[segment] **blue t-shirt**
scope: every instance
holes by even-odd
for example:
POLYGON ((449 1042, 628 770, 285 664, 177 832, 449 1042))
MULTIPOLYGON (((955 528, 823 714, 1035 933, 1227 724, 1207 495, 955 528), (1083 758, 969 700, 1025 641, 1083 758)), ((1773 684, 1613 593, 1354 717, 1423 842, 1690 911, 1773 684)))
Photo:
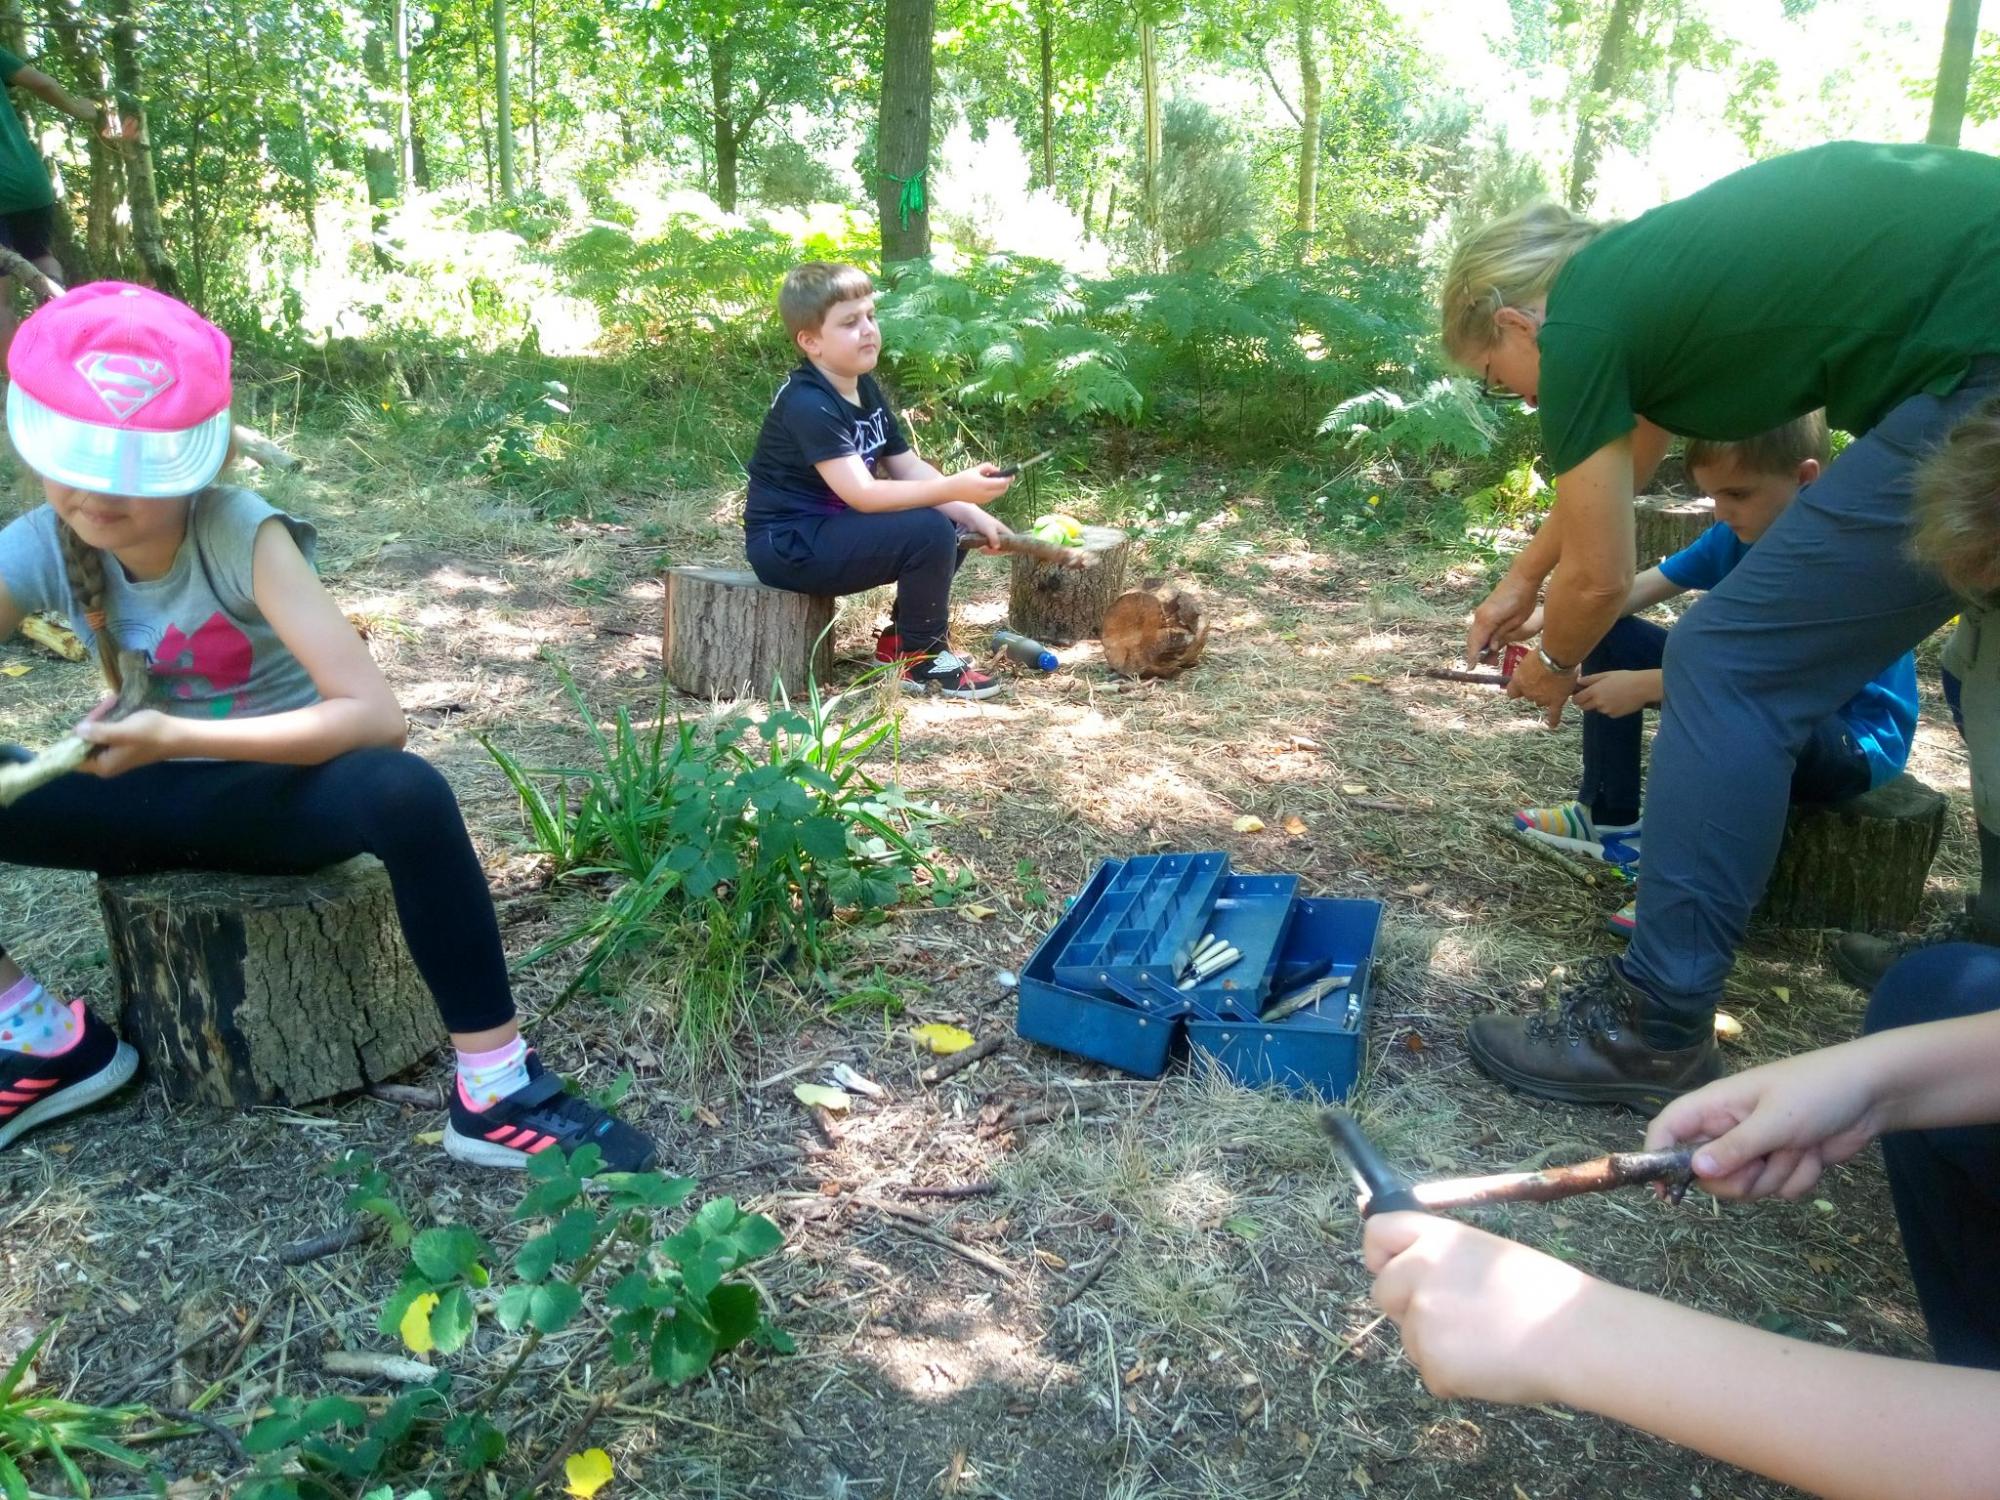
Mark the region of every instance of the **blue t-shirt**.
POLYGON ((768 410, 748 467, 745 531, 751 534, 788 521, 821 517, 848 509, 818 472, 817 463, 855 454, 872 470, 877 459, 910 451, 892 409, 872 375, 862 375, 858 382, 858 403, 844 398, 809 360, 788 375, 768 410))
MULTIPOLYGON (((1879 786, 1901 774, 1911 753, 1918 715, 1918 684, 1914 653, 1906 653, 1876 676, 1836 712, 1869 763, 1871 787, 1879 786)), ((1711 590, 1739 564, 1752 545, 1739 540, 1727 525, 1718 522, 1690 545, 1662 561, 1658 568, 1669 581, 1684 589, 1711 590)))

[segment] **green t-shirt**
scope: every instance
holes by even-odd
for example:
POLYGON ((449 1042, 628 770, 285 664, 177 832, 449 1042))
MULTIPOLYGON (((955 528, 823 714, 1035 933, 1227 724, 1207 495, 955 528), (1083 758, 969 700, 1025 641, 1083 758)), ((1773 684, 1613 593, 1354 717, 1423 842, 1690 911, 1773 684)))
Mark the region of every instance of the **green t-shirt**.
MULTIPOLYGON (((39 209, 54 203, 54 194, 46 166, 35 144, 30 140, 11 99, 0 93, 0 214, 39 209)), ((28 65, 19 57, 0 47, 0 90, 11 87, 17 74, 28 65)))
POLYGON ((1576 254, 1551 286, 1540 341, 1539 403, 1546 455, 1554 472, 1565 472, 1634 427, 1637 413, 1675 434, 1715 441, 1743 440, 1824 406, 1831 424, 1859 435, 1913 394, 1947 394, 1961 384, 1973 356, 2000 354, 2000 160, 1968 150, 1836 142, 1759 163, 1603 234, 1576 254))

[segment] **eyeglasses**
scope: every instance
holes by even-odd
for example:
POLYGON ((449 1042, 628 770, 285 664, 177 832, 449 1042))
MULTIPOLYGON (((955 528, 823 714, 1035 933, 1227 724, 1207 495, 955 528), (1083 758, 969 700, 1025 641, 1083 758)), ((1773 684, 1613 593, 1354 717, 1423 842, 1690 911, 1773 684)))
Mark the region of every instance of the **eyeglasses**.
POLYGON ((1482 401, 1505 402, 1520 400, 1517 395, 1503 386, 1496 385, 1491 378, 1491 356, 1482 369, 1476 393, 1482 401))

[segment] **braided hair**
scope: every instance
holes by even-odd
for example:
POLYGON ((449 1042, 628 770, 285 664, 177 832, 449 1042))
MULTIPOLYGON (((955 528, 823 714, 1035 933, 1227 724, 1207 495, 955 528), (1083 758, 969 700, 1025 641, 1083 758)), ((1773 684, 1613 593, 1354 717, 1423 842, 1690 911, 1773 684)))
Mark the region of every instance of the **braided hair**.
POLYGON ((74 529, 59 517, 56 524, 68 583, 73 597, 95 639, 101 669, 112 691, 117 694, 123 687, 118 648, 110 629, 104 555, 100 550, 87 544, 74 529))

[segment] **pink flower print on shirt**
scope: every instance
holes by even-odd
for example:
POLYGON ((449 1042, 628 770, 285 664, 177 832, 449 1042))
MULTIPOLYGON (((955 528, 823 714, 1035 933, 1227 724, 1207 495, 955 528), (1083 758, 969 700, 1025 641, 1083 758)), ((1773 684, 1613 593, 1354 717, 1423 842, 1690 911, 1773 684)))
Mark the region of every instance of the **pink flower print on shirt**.
POLYGON ((168 696, 186 702, 207 698, 215 717, 227 717, 237 706, 235 691, 249 682, 253 664, 253 647, 244 632, 222 612, 215 613, 189 637, 176 626, 169 626, 153 655, 150 672, 168 696), (197 691, 205 683, 206 692, 197 691))

